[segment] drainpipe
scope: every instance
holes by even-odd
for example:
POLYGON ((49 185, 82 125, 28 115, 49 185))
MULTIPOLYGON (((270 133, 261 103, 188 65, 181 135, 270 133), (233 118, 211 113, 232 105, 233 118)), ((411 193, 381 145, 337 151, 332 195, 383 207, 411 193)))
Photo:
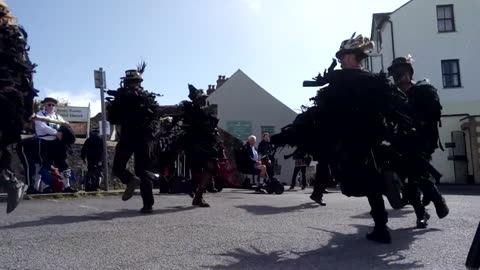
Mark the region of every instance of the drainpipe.
POLYGON ((390 25, 391 31, 391 35, 392 49, 393 59, 397 58, 396 57, 395 48, 394 29, 393 22, 392 22, 389 17, 388 20, 386 20, 390 25))
POLYGON ((384 69, 384 59, 383 54, 384 53, 380 54, 381 60, 381 68, 383 69, 381 69, 383 73, 384 69))
POLYGON ((381 70, 383 73, 384 69, 384 61, 383 52, 381 53, 380 49, 380 45, 382 45, 382 32, 380 28, 377 28, 377 32, 379 43, 376 47, 377 53, 376 57, 380 56, 381 58, 381 70))

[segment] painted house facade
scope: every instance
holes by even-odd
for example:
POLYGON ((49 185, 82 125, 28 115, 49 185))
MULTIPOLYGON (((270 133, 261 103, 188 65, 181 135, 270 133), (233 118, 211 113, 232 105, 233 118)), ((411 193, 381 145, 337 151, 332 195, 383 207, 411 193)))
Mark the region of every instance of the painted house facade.
POLYGON ((480 42, 480 29, 475 23, 480 13, 480 1, 425 0, 411 0, 392 12, 373 14, 372 21, 371 38, 376 44, 375 54, 366 61, 365 66, 373 72, 386 71, 394 58, 404 56, 413 55, 415 73, 414 78, 418 80, 426 78, 437 88, 443 107, 442 127, 440 129, 441 140, 447 148, 444 152, 437 150, 433 157, 433 165, 443 173, 442 182, 459 183, 480 183, 480 159, 478 158, 480 137, 476 116, 480 114, 480 79, 477 66, 480 60, 478 49, 480 42))
MULTIPOLYGON (((208 103, 218 105, 219 127, 245 142, 250 134, 257 136, 257 144, 261 141, 263 132, 268 132, 274 134, 280 132, 281 128, 293 122, 297 113, 281 102, 264 89, 243 72, 243 71, 238 70, 228 79, 224 76, 219 76, 217 82, 217 86, 209 86, 208 95, 208 103)), ((279 166, 279 175, 275 176, 283 182, 289 182, 293 173, 294 163, 292 159, 284 160, 283 155, 291 152, 291 149, 285 149, 276 155, 279 166)))

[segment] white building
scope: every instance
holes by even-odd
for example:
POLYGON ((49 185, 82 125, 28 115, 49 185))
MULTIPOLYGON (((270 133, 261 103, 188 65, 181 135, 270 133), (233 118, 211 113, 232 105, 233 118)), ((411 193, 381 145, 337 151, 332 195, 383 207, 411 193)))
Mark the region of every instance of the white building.
MULTIPOLYGON (((218 104, 218 109, 219 127, 245 142, 250 134, 257 136, 257 144, 261 141, 263 132, 268 132, 272 134, 278 133, 282 127, 292 123, 295 118, 297 113, 281 102, 265 90, 243 72, 239 70, 226 80, 225 76, 219 76, 217 83, 217 88, 210 86, 207 92, 209 94, 208 101, 211 104, 218 104)), ((292 159, 285 160, 282 155, 291 153, 292 149, 285 149, 284 151, 277 153, 276 157, 280 166, 280 175, 275 176, 282 182, 286 182, 290 183, 291 177, 293 173, 294 163, 292 159)))
POLYGON ((442 182, 463 183, 471 182, 480 183, 479 154, 477 131, 480 132, 474 116, 480 115, 480 78, 478 68, 480 57, 478 50, 480 42, 480 27, 475 23, 480 13, 480 1, 476 0, 411 0, 393 12, 373 14, 371 38, 376 44, 376 56, 370 57, 365 65, 372 71, 377 72, 382 70, 386 71, 394 58, 411 54, 414 60, 415 78, 419 79, 428 78, 433 85, 437 87, 444 108, 441 132, 441 141, 449 147, 443 152, 439 150, 434 154, 433 161, 434 166, 440 170, 443 175, 442 182))

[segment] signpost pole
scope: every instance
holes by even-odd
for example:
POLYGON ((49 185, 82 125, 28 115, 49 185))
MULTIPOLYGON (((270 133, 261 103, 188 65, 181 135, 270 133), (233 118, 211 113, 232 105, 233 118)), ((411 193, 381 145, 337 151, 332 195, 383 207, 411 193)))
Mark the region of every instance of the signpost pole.
POLYGON ((102 67, 97 71, 95 71, 95 86, 100 89, 101 106, 102 120, 102 129, 103 151, 103 172, 105 184, 105 190, 108 191, 109 189, 109 172, 107 146, 107 128, 105 100, 106 77, 102 67))

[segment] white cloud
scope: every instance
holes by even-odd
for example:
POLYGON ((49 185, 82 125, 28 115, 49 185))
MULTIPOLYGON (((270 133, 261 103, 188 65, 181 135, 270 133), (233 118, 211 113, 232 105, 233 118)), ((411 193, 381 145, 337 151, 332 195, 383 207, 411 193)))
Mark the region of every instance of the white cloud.
POLYGON ((262 0, 243 0, 243 1, 248 7, 251 11, 255 12, 259 12, 261 8, 261 4, 260 1, 262 0))
POLYGON ((75 106, 86 107, 90 106, 91 115, 92 117, 101 112, 101 104, 100 95, 99 91, 94 89, 92 90, 68 91, 60 91, 48 89, 42 91, 42 97, 52 97, 61 100, 68 101, 69 106, 75 106))

